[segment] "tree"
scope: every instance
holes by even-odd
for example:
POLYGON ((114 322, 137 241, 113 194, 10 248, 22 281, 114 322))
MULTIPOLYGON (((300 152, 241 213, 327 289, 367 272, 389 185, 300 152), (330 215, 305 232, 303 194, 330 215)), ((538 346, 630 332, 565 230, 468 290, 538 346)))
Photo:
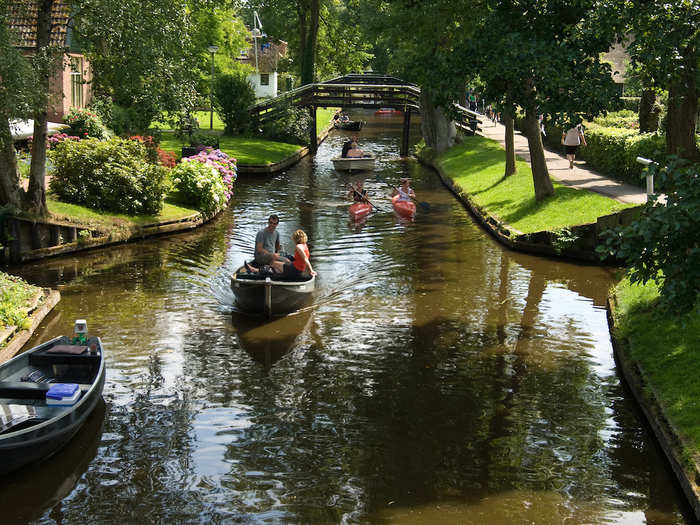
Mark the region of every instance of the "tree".
MULTIPOLYGON (((22 205, 23 191, 20 187, 14 145, 11 133, 10 120, 30 118, 32 108, 35 102, 34 73, 29 63, 14 46, 14 37, 6 23, 1 23, 0 28, 0 54, 3 58, 0 62, 0 126, 0 206, 7 205, 18 211, 22 205)), ((9 13, 8 8, 10 0, 0 0, 0 12, 9 13)))
POLYGON ((190 4, 187 0, 75 0, 73 10, 75 31, 94 72, 93 88, 96 93, 110 96, 117 105, 130 109, 135 120, 132 124, 134 131, 146 129, 151 121, 165 111, 187 111, 196 105, 199 67, 206 68, 206 62, 201 59, 206 50, 194 48, 192 41, 193 28, 190 4))
POLYGON ((502 103, 507 110, 516 103, 525 113, 525 132, 528 139, 536 200, 542 200, 554 192, 545 161, 538 116, 546 113, 563 125, 605 111, 615 94, 609 66, 599 59, 600 52, 607 50, 609 39, 602 26, 596 24, 594 3, 583 0, 566 4, 553 0, 488 0, 488 12, 480 29, 478 41, 467 43, 466 53, 476 56, 480 76, 486 84, 489 97, 502 103))
POLYGON ((668 154, 675 154, 694 161, 700 161, 700 152, 697 147, 695 134, 698 110, 698 79, 700 54, 698 48, 700 36, 700 12, 697 1, 669 2, 658 0, 619 0, 610 7, 609 16, 618 15, 626 24, 623 29, 633 36, 627 49, 632 61, 653 79, 655 85, 665 86, 669 92, 666 128, 666 146, 668 154))

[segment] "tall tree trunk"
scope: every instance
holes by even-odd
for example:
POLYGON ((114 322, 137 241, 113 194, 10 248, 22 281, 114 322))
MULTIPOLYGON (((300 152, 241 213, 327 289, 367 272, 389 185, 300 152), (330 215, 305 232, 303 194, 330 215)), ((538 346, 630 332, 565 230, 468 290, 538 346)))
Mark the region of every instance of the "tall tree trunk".
POLYGON ((431 97, 424 88, 420 93, 421 116, 421 129, 426 145, 432 148, 438 153, 444 151, 455 144, 456 128, 453 121, 447 119, 439 107, 434 105, 431 97))
POLYGON ((650 88, 642 90, 642 94, 640 99, 638 116, 639 124, 639 129, 640 133, 657 131, 659 120, 659 108, 656 102, 656 94, 654 90, 650 88))
POLYGON ((309 0, 309 8, 307 13, 300 17, 300 23, 301 27, 300 36, 305 40, 302 40, 301 59, 301 81, 302 85, 313 83, 315 75, 315 61, 319 26, 320 16, 320 0, 309 0))
POLYGON ((505 147, 506 163, 504 176, 509 176, 515 174, 517 171, 515 156, 514 137, 514 107, 510 104, 506 104, 502 112, 505 128, 505 147))
POLYGON ((24 209, 34 215, 40 217, 48 215, 45 192, 48 107, 49 99, 49 79, 55 62, 52 56, 52 51, 49 47, 51 28, 51 16, 53 0, 39 0, 37 16, 37 31, 35 55, 35 63, 39 69, 38 74, 40 91, 42 95, 41 103, 34 112, 34 132, 31 151, 32 155, 29 185, 28 190, 24 197, 24 209))
POLYGON ((685 67, 680 71, 680 75, 672 80, 669 87, 668 110, 666 129, 666 149, 669 154, 674 154, 695 162, 700 161, 700 155, 696 142, 696 129, 698 109, 698 94, 696 77, 697 73, 697 55, 694 49, 685 50, 684 56, 685 67))
POLYGON ((545 159, 537 110, 536 106, 531 106, 526 109, 526 116, 525 123, 530 155, 530 161, 532 172, 536 200, 540 201, 549 196, 554 194, 554 188, 548 173, 548 170, 545 159))
POLYGON ((22 191, 19 184, 19 176, 15 154, 15 150, 11 136, 11 132, 8 118, 0 118, 0 206, 8 205, 18 210, 21 208, 21 203, 22 191))

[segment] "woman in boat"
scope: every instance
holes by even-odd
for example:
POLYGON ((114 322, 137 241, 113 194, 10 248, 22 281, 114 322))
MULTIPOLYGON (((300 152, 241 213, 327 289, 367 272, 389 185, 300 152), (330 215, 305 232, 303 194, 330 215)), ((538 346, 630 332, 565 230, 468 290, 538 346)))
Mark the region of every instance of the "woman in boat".
POLYGON ((308 270, 308 273, 312 276, 316 275, 309 260, 310 254, 307 244, 308 240, 307 236, 303 230, 299 229, 293 233, 291 237, 295 244, 295 249, 292 262, 284 263, 280 261, 273 262, 271 266, 275 272, 280 273, 285 277, 292 278, 301 278, 303 273, 308 270))
POLYGON ((413 197, 415 200, 415 193, 413 189, 409 185, 409 179, 404 177, 400 179, 400 186, 394 188, 392 192, 392 196, 399 194, 399 201, 410 201, 413 197))
POLYGON ((367 190, 363 188, 363 182, 358 180, 356 186, 350 185, 350 189, 348 193, 348 197, 352 199, 355 202, 359 202, 368 203, 367 194, 368 194, 367 190))
POLYGON ((350 158, 362 158, 364 154, 364 152, 363 151, 359 149, 357 142, 353 142, 350 149, 347 153, 347 157, 350 158))

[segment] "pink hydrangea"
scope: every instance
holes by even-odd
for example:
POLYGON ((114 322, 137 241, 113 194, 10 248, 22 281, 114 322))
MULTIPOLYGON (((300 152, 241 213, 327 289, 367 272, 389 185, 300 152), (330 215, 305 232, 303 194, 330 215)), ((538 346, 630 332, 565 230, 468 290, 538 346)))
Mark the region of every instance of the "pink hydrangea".
POLYGON ((232 194, 233 183, 236 179, 237 175, 236 159, 230 157, 225 153, 217 149, 207 147, 196 155, 189 157, 183 158, 181 162, 198 162, 203 163, 216 169, 220 174, 224 183, 227 187, 226 198, 226 202, 228 202, 232 194))

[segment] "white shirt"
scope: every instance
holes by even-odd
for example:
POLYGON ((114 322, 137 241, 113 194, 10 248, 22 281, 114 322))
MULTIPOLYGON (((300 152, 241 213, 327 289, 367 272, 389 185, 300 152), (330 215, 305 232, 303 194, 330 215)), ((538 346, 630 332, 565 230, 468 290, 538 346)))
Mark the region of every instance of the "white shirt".
POLYGON ((564 144, 568 146, 577 146, 581 144, 581 138, 582 132, 577 127, 573 127, 567 131, 564 140, 564 144))

